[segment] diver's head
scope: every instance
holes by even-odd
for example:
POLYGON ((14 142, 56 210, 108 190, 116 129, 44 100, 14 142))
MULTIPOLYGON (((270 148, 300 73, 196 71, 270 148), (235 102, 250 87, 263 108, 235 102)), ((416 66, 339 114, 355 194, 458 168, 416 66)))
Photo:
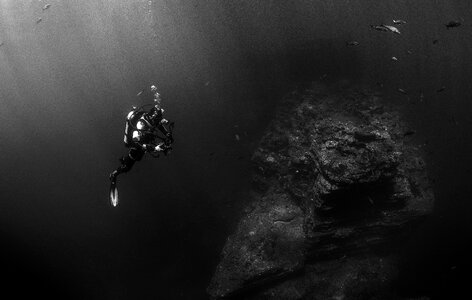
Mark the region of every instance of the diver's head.
POLYGON ((152 108, 151 109, 148 115, 152 123, 153 122, 159 122, 162 118, 162 111, 157 105, 152 108))
POLYGON ((151 88, 151 92, 156 93, 157 91, 157 87, 155 85, 151 85, 150 90, 151 88))

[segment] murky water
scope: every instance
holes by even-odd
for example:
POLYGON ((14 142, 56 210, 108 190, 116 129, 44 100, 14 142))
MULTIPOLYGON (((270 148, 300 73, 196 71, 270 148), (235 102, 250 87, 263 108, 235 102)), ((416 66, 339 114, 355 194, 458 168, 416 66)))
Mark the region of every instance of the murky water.
POLYGON ((427 163, 435 183, 437 202, 434 216, 415 236, 407 256, 411 261, 403 276, 416 282, 409 290, 420 295, 443 295, 447 289, 455 289, 470 259, 465 254, 471 249, 464 246, 472 228, 469 218, 472 206, 469 201, 471 172, 472 84, 472 1, 373 1, 150 1, 100 0, 26 1, 1 0, 0 5, 0 155, 0 229, 2 262, 9 277, 2 285, 17 293, 30 292, 70 299, 206 299, 205 290, 226 237, 237 220, 249 184, 250 156, 279 99, 297 83, 312 79, 368 86, 380 90, 384 97, 401 106, 428 153, 427 163), (124 119, 131 106, 147 103, 136 93, 157 82, 168 118, 176 122, 174 153, 158 159, 147 157, 119 179, 120 206, 113 210, 108 204, 108 173, 118 165, 118 158, 126 152, 122 142, 124 119), (405 20, 406 24, 395 25, 402 34, 372 30, 369 25, 392 24, 394 18, 405 20), (448 29, 443 25, 453 20, 459 20, 463 26, 448 29))

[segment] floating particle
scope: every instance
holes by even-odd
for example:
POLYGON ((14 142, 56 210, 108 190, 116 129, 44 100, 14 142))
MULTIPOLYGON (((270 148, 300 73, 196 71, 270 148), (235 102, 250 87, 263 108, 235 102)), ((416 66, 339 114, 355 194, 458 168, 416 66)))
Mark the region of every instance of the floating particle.
POLYGON ((407 95, 408 94, 404 89, 400 88, 398 88, 398 91, 403 94, 407 95))
POLYGON ((350 41, 346 42, 346 45, 349 46, 358 46, 359 44, 359 42, 355 41, 350 41))

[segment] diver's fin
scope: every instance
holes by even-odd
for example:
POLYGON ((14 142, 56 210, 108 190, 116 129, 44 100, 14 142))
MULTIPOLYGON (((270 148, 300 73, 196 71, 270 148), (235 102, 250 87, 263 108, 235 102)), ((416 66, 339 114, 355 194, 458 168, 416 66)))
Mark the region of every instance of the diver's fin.
POLYGON ((116 181, 112 181, 110 188, 110 202, 113 207, 116 207, 118 204, 118 192, 117 188, 116 181))

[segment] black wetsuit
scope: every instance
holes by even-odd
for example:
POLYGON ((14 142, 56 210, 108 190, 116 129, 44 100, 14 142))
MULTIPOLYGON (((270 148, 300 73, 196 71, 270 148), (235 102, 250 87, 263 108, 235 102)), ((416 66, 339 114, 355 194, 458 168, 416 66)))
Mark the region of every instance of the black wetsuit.
POLYGON ((121 166, 115 171, 117 171, 115 176, 116 176, 122 173, 128 172, 133 166, 136 161, 140 161, 143 157, 145 155, 146 151, 143 147, 143 146, 138 143, 132 143, 134 144, 129 147, 129 150, 128 155, 126 155, 121 158, 120 157, 121 166))
POLYGON ((141 136, 138 141, 133 141, 129 147, 129 153, 121 158, 120 159, 121 165, 110 175, 110 179, 113 183, 119 174, 127 172, 132 168, 136 161, 140 161, 142 159, 146 152, 152 152, 156 146, 155 141, 156 136, 153 129, 156 128, 165 135, 164 149, 163 151, 166 155, 170 148, 170 145, 173 141, 171 133, 161 122, 163 120, 162 111, 160 108, 153 107, 150 112, 144 115, 142 119, 148 129, 141 131, 141 136))

